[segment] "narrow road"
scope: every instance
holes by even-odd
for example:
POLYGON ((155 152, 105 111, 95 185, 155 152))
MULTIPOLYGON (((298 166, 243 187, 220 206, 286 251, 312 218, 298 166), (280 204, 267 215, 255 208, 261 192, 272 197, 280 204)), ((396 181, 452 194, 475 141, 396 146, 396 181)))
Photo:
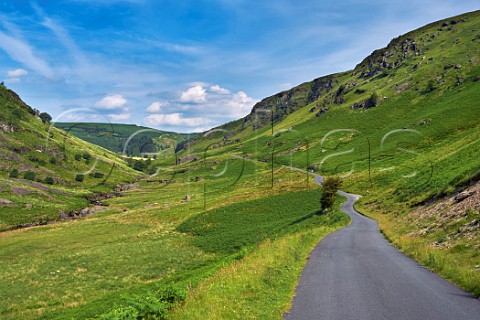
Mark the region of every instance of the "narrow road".
MULTIPOLYGON (((379 232, 377 222, 358 213, 353 206, 358 196, 339 191, 347 200, 341 207, 342 211, 349 215, 352 221, 350 225, 325 237, 313 250, 296 289, 296 295, 293 300, 291 309, 284 317, 288 320, 351 320, 375 320, 379 319, 406 320, 480 320, 480 300, 420 265, 400 252, 389 244, 379 232)), ((314 174, 316 183, 323 181, 322 177, 314 174)))

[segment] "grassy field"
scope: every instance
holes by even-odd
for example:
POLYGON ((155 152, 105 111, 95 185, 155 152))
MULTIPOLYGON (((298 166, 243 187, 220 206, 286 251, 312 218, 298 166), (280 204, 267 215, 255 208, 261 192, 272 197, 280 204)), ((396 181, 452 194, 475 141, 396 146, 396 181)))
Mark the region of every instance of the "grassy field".
MULTIPOLYGON (((106 200, 108 210, 80 220, 52 225, 1 233, 0 247, 2 266, 0 277, 1 294, 0 315, 6 319, 56 318, 61 319, 94 317, 128 303, 134 294, 145 295, 171 283, 184 284, 183 288, 194 286, 209 275, 243 257, 263 243, 302 233, 310 233, 310 241, 346 223, 346 218, 338 214, 318 217, 320 191, 305 189, 304 175, 279 168, 275 173, 279 180, 272 189, 268 166, 230 158, 227 174, 220 177, 212 177, 211 172, 223 171, 220 165, 225 159, 211 158, 219 167, 206 166, 203 162, 176 167, 175 182, 167 184, 139 181, 138 187, 125 192, 119 197, 106 200), (194 235, 195 221, 213 218, 218 229, 208 230, 207 225, 203 225, 204 236, 194 235), (230 230, 242 231, 242 235, 236 236, 230 230), (208 190, 206 201, 201 195, 204 190, 208 190), (237 202, 247 200, 244 209, 237 202), (219 237, 229 237, 229 241, 219 241, 219 237), (238 181, 236 177, 240 171, 244 172, 238 181), (197 182, 196 176, 203 177, 197 182), (220 212, 230 212, 226 216, 220 212), (257 188, 251 186, 256 182, 257 188)), ((293 276, 288 282, 289 290, 296 284, 293 276)), ((302 253, 303 259, 308 252, 304 247, 302 253)), ((170 175, 156 177, 162 180, 170 175)))

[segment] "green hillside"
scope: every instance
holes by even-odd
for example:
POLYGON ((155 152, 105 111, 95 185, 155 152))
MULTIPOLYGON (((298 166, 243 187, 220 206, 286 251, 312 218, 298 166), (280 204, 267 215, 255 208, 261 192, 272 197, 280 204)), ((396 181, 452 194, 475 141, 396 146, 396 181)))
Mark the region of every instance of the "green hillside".
MULTIPOLYGON (((262 100, 248 116, 177 144, 175 153, 149 161, 148 168, 137 166, 150 175, 116 196, 102 202, 107 211, 69 222, 0 233, 0 300, 0 317, 7 319, 119 319, 142 318, 203 319, 280 319, 289 306, 297 282, 311 250, 322 237, 348 224, 348 217, 340 212, 340 195, 334 208, 323 215, 319 203, 321 191, 306 174, 288 169, 286 164, 328 176, 339 176, 344 180, 342 190, 362 195, 356 207, 359 211, 378 220, 383 233, 395 245, 422 264, 480 297, 480 211, 478 194, 480 171, 480 57, 480 10, 430 24, 393 40, 385 48, 375 51, 352 70, 319 78, 262 100), (464 189, 463 198, 456 198, 464 189)), ((11 91, 1 87, 1 153, 1 197, 13 202, 4 204, 0 208, 4 228, 48 212, 58 216, 58 211, 98 189, 104 190, 135 177, 135 173, 111 152, 67 135, 55 128, 50 132, 11 91), (31 170, 44 180, 51 174, 56 183, 52 186, 21 197, 17 188, 35 190, 46 185, 8 176, 15 167, 22 173, 31 170), (94 155, 99 158, 98 172, 105 174, 113 161, 113 175, 103 185, 88 173, 82 183, 75 181, 76 171, 89 169, 94 155), (38 201, 39 211, 27 209, 34 200, 38 201), (45 139, 52 142, 42 149, 45 139), (53 189, 67 194, 54 194, 53 189)))
POLYGON ((175 133, 162 131, 150 128, 129 124, 103 123, 71 123, 55 122, 55 126, 83 140, 100 146, 113 152, 136 156, 147 153, 150 154, 157 153, 180 143, 193 135, 175 133))
POLYGON ((323 77, 265 99, 256 105, 247 117, 224 125, 184 146, 178 156, 187 160, 208 149, 215 154, 234 152, 276 167, 288 164, 324 175, 341 175, 345 181, 344 190, 363 195, 358 206, 361 211, 379 220, 384 233, 400 248, 423 264, 476 294, 480 295, 480 279, 477 267, 480 263, 480 233, 478 228, 479 208, 477 198, 470 198, 471 205, 462 207, 462 213, 452 214, 443 213, 442 217, 430 214, 422 220, 417 212, 430 211, 429 206, 438 201, 445 201, 470 186, 478 184, 480 176, 480 103, 478 99, 480 95, 480 10, 430 24, 392 40, 387 47, 375 51, 350 71, 323 77))
POLYGON ((0 89, 0 199, 0 231, 24 224, 39 224, 63 218, 90 206, 88 198, 95 194, 113 190, 117 185, 131 182, 137 175, 126 163, 110 151, 85 142, 43 122, 36 111, 24 103, 17 94, 2 85, 0 89))

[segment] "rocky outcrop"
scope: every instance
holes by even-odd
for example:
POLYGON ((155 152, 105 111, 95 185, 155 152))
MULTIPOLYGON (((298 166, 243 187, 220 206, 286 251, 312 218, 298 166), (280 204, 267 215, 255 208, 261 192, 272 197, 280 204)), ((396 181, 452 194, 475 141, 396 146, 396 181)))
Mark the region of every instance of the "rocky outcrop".
POLYGON ((355 67, 353 74, 361 78, 370 78, 379 75, 388 73, 388 71, 403 65, 407 59, 413 56, 418 56, 423 54, 426 46, 442 32, 446 32, 454 30, 455 25, 466 21, 462 19, 457 20, 453 20, 436 22, 396 38, 391 41, 385 48, 375 51, 368 57, 355 67), (430 30, 436 28, 436 33, 430 30))
POLYGON ((177 164, 181 164, 186 162, 195 161, 199 160, 199 158, 198 154, 193 154, 189 155, 182 157, 178 159, 177 160, 177 164))
POLYGON ((3 206, 13 204, 13 202, 7 199, 4 199, 0 198, 0 207, 3 206))
MULTIPOLYGON (((279 122, 288 115, 327 95, 339 83, 335 75, 330 75, 325 77, 317 78, 311 82, 302 84, 290 90, 282 92, 267 98, 261 101, 254 106, 250 114, 243 118, 242 129, 252 126, 255 130, 268 124, 279 122)), ((315 112, 314 108, 311 112, 315 112)))
POLYGON ((0 123, 0 130, 4 132, 5 133, 14 133, 15 131, 13 126, 8 124, 2 123, 0 123))

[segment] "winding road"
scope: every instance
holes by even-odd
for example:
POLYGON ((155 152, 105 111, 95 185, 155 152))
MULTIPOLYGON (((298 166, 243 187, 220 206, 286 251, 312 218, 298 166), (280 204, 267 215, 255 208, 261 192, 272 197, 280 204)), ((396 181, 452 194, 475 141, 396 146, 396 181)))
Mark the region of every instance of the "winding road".
MULTIPOLYGON (((480 300, 420 265, 400 252, 389 244, 379 232, 377 222, 358 213, 353 206, 359 196, 339 191, 347 200, 340 209, 351 217, 350 225, 327 236, 314 248, 297 287, 291 310, 283 316, 288 320, 333 320, 375 320, 379 319, 406 320, 480 320, 480 300)), ((315 182, 320 183, 324 179, 320 176, 314 174, 315 182)), ((290 167, 299 171, 305 171, 290 167)))

